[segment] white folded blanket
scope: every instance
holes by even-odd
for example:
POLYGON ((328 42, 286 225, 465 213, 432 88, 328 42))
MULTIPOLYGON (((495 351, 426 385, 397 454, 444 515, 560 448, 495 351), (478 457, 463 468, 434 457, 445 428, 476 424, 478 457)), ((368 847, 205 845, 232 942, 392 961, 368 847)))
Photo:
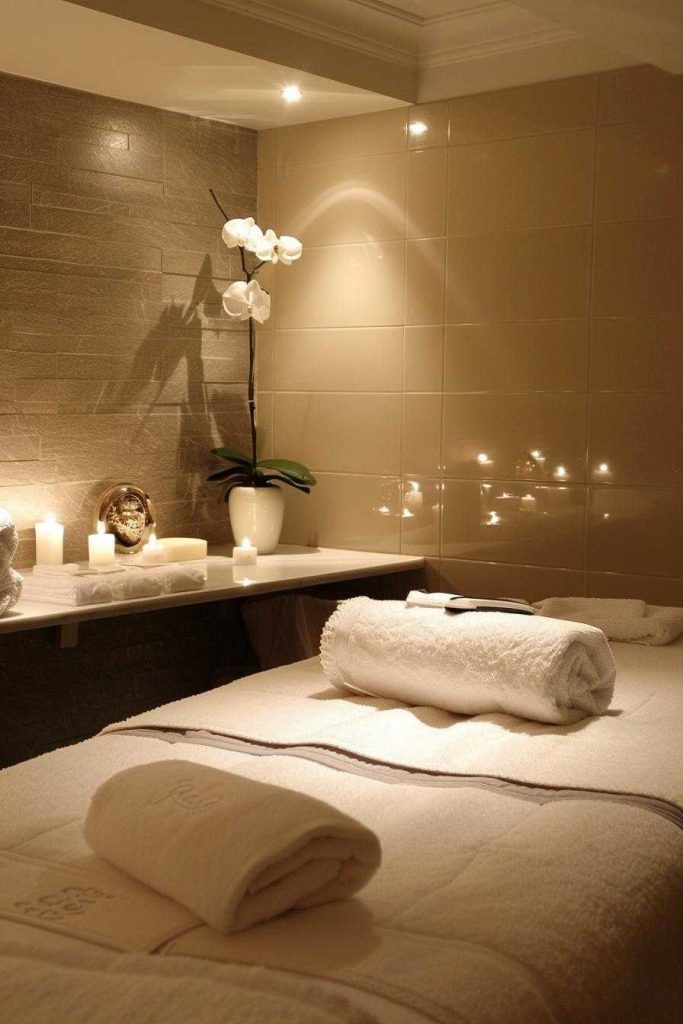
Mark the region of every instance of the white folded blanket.
POLYGON ((353 895, 369 880, 382 860, 378 838, 358 822, 330 806, 311 797, 190 762, 164 761, 130 768, 110 778, 94 794, 84 828, 86 841, 95 852, 144 883, 177 901, 223 934, 238 931, 292 909, 302 909, 353 895))
POLYGON ((334 686, 417 705, 427 705, 469 715, 501 712, 552 724, 570 724, 585 717, 603 713, 611 702, 616 670, 605 635, 594 627, 535 616, 522 616, 499 612, 467 612, 453 614, 441 609, 407 607, 403 601, 377 601, 362 597, 342 602, 326 624, 321 642, 321 657, 324 674, 334 686))
POLYGON ((127 566, 118 571, 92 572, 82 571, 76 564, 59 567, 61 571, 46 571, 37 566, 32 574, 26 574, 23 589, 23 597, 27 600, 77 606, 152 597, 164 594, 202 589, 206 578, 199 568, 183 565, 169 564, 147 569, 127 566))
POLYGON ((540 615, 593 625, 603 631, 608 638, 615 641, 630 642, 652 645, 663 645, 671 642, 683 632, 683 608, 656 606, 647 605, 644 601, 632 599, 615 599, 572 597, 555 597, 539 602, 534 606, 540 615))

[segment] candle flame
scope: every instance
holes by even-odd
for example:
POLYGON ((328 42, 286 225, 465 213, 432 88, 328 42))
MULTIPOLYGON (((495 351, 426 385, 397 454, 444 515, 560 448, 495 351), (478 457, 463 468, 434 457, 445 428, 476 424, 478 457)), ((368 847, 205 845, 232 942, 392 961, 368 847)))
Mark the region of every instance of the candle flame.
POLYGON ((156 532, 152 531, 149 536, 149 540, 148 542, 151 547, 155 547, 158 544, 156 532))
POLYGON ((47 512, 45 515, 44 520, 45 523, 51 523, 51 524, 56 522, 56 517, 55 513, 51 512, 47 512))
POLYGON ((245 549, 247 549, 251 547, 251 543, 250 538, 246 537, 244 537, 240 544, 240 548, 245 549))
POLYGON ((105 524, 103 521, 99 520, 97 524, 96 530, 98 535, 104 535, 105 533, 105 524))

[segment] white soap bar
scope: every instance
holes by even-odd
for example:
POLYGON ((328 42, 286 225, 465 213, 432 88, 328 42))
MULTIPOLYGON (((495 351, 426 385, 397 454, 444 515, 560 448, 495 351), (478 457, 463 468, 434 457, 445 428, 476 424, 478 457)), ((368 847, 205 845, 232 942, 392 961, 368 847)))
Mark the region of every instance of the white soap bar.
POLYGON ((207 540, 197 538, 170 537, 172 538, 160 538, 158 542, 164 552, 164 561, 173 562, 192 561, 206 559, 208 550, 207 540))

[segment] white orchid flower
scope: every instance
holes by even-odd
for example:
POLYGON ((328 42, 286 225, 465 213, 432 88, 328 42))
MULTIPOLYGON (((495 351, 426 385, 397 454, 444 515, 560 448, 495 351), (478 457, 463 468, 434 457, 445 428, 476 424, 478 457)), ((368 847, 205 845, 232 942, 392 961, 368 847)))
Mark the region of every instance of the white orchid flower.
POLYGON ((264 323, 270 316, 271 301, 270 296, 256 281, 236 281, 227 288, 222 297, 223 307, 228 316, 234 319, 245 320, 252 317, 260 323, 264 323))
POLYGON ((223 240, 228 247, 233 248, 240 246, 245 246, 251 233, 255 227, 255 221, 253 217, 249 217, 244 219, 237 218, 229 220, 225 223, 222 232, 222 236, 223 240))
POLYGON ((279 242, 278 236, 270 227, 265 233, 261 233, 252 250, 258 259, 264 261, 277 262, 276 249, 279 242))
POLYGON ((296 237, 285 235, 281 235, 275 250, 275 257, 279 259, 284 265, 290 265, 301 257, 303 249, 302 243, 296 237))
POLYGON ((270 227, 264 234, 259 228, 255 228, 250 235, 248 247, 260 261, 271 261, 275 265, 279 260, 286 265, 290 265, 302 256, 302 243, 294 237, 284 235, 279 237, 270 227))

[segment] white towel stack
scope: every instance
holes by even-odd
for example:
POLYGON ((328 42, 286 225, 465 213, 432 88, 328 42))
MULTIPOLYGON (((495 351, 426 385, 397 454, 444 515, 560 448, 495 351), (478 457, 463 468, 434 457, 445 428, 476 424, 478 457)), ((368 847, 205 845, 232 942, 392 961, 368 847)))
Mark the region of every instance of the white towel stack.
POLYGON ((327 804, 306 795, 191 762, 163 761, 127 769, 106 781, 94 794, 85 824, 85 839, 94 851, 124 871, 180 903, 223 934, 241 930, 292 909, 302 909, 350 896, 363 887, 379 866, 382 852, 377 837, 360 823, 327 804))
POLYGON ((26 600, 73 606, 80 606, 153 597, 165 594, 202 589, 205 581, 204 573, 200 569, 187 565, 168 564, 146 569, 129 566, 96 572, 88 572, 74 563, 58 567, 37 567, 24 577, 23 596, 26 600))
POLYGON ((540 615, 592 625, 602 630, 608 638, 615 641, 630 642, 651 645, 663 645, 671 642, 683 632, 683 608, 652 606, 640 600, 573 597, 557 597, 544 600, 534 605, 540 615))
POLYGON ((552 724, 569 724, 606 711, 612 698, 616 669, 605 635, 598 628, 535 616, 525 616, 499 612, 472 612, 454 613, 438 608, 408 607, 401 601, 376 601, 361 596, 342 603, 326 624, 321 642, 321 656, 324 673, 334 686, 416 705, 427 705, 467 715, 501 712, 552 724))

